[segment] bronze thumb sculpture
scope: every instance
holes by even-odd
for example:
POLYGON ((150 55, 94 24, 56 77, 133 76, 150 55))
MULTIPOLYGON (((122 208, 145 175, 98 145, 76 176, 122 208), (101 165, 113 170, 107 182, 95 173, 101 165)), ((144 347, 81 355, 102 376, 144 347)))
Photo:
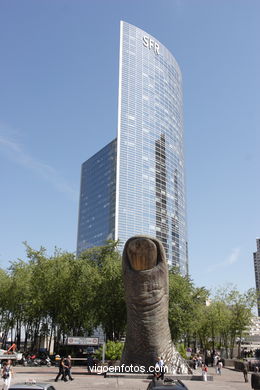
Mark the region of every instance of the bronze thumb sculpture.
POLYGON ((168 320, 168 267, 163 246, 159 240, 146 236, 136 236, 131 238, 126 242, 123 253, 123 278, 125 290, 125 296, 127 308, 127 321, 126 340, 121 361, 121 364, 143 366, 148 370, 150 366, 154 366, 158 356, 162 356, 164 361, 171 373, 189 373, 189 367, 176 350, 172 342, 168 320))

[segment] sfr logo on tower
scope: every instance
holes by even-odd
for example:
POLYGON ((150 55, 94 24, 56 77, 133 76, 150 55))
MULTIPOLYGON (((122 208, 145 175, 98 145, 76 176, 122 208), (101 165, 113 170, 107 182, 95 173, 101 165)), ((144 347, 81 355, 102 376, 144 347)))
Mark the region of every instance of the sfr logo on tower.
POLYGON ((147 36, 143 36, 143 45, 148 48, 153 50, 156 53, 154 54, 159 54, 159 44, 157 43, 153 40, 147 36))

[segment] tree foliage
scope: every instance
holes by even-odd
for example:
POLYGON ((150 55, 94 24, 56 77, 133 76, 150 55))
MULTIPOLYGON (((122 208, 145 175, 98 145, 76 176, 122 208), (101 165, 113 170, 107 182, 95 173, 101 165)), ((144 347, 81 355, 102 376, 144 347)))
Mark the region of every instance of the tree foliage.
POLYGON ((218 348, 226 351, 226 356, 233 356, 233 350, 235 345, 240 342, 247 333, 252 317, 252 310, 256 302, 256 294, 253 288, 244 293, 239 292, 234 286, 229 286, 218 289, 214 297, 210 296, 210 292, 203 288, 196 287, 189 276, 184 277, 179 274, 178 269, 172 268, 169 272, 169 323, 173 340, 177 343, 182 342, 187 347, 193 346, 195 349, 199 346, 201 350, 212 350, 218 348))
POLYGON ((116 249, 117 243, 112 241, 101 247, 84 251, 78 259, 73 253, 64 252, 56 249, 52 256, 47 256, 45 248, 34 250, 25 242, 27 261, 19 260, 12 263, 7 271, 0 269, 0 283, 1 287, 0 302, 0 329, 4 334, 3 344, 5 348, 7 336, 11 331, 11 338, 20 348, 21 328, 25 330, 25 350, 29 339, 32 348, 37 348, 42 337, 53 336, 56 344, 55 348, 57 352, 59 343, 65 341, 68 336, 89 336, 94 328, 101 325, 105 331, 108 339, 120 339, 125 329, 126 317, 121 271, 121 259, 116 249))
MULTIPOLYGON (((37 348, 42 338, 49 336, 53 337, 55 341, 55 351, 58 351, 60 343, 64 343, 69 336, 89 336, 95 327, 101 326, 105 332, 107 340, 119 341, 124 334, 126 323, 126 307, 124 299, 121 264, 121 257, 117 251, 117 242, 109 241, 103 246, 97 247, 84 251, 77 259, 74 253, 66 252, 56 249, 51 257, 47 255, 45 248, 35 250, 25 243, 26 253, 26 260, 19 260, 11 262, 8 270, 0 269, 0 331, 3 335, 3 348, 6 345, 8 334, 20 349, 21 337, 21 328, 25 334, 24 349, 31 348, 37 348)), ((235 344, 244 337, 252 316, 252 309, 256 302, 255 290, 250 290, 245 293, 240 293, 235 287, 221 288, 212 298, 206 289, 202 287, 196 287, 189 276, 183 277, 176 268, 170 268, 169 273, 169 322, 172 338, 176 344, 184 344, 184 349, 191 346, 207 349, 223 348, 231 356, 235 344)), ((117 344, 111 344, 111 357, 118 346, 117 344)))
MULTIPOLYGON (((122 355, 124 344, 121 342, 115 341, 111 341, 111 340, 106 343, 105 355, 105 359, 110 360, 120 360, 122 355)), ((96 357, 101 360, 103 352, 103 348, 101 346, 98 351, 96 353, 96 357)))
POLYGON ((172 338, 175 342, 184 341, 188 346, 192 336, 197 330, 200 324, 201 316, 201 310, 204 306, 209 293, 205 288, 196 288, 189 276, 183 277, 176 268, 171 268, 169 272, 169 322, 172 338))

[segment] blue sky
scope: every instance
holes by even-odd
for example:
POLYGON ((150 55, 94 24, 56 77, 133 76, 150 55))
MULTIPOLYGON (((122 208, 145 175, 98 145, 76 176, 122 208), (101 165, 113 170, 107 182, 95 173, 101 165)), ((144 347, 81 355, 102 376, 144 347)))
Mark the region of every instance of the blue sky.
POLYGON ((19 0, 0 0, 0 174, 1 178, 0 203, 0 267, 7 267, 10 260, 26 257, 22 241, 27 241, 33 248, 46 247, 50 255, 56 246, 69 251, 75 251, 76 245, 79 188, 81 163, 88 158, 116 136, 117 120, 118 65, 119 45, 119 21, 124 20, 137 26, 153 35, 172 52, 181 67, 184 83, 184 95, 186 175, 190 273, 196 285, 214 289, 227 283, 233 283, 242 291, 255 286, 252 252, 256 250, 255 239, 260 236, 260 186, 259 182, 260 146, 260 2, 256 0, 19 0))

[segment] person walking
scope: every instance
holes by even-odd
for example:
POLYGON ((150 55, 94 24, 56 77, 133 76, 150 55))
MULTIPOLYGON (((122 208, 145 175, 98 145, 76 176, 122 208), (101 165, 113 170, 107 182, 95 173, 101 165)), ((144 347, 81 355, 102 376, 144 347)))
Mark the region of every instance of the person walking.
POLYGON ((214 355, 213 360, 213 365, 214 365, 216 369, 216 374, 217 372, 217 364, 219 360, 219 357, 216 353, 216 355, 214 355))
POLYGON ((69 354, 68 356, 64 361, 64 377, 67 381, 67 375, 71 381, 75 379, 71 377, 71 368, 72 366, 71 361, 71 357, 69 354))
POLYGON ((220 359, 221 358, 217 355, 214 360, 215 370, 216 374, 220 373, 219 372, 218 363, 220 359))
POLYGON ((206 364, 204 364, 206 363, 202 364, 202 373, 203 381, 207 381, 207 376, 208 368, 206 364))
POLYGON ((10 386, 13 374, 12 363, 11 359, 10 361, 9 359, 8 361, 4 363, 1 372, 4 383, 3 384, 3 390, 8 390, 10 386))
POLYGON ((65 370, 64 357, 62 357, 59 362, 59 371, 55 379, 55 381, 56 383, 61 375, 61 380, 67 381, 67 379, 65 377, 65 370))
POLYGON ((248 367, 245 363, 244 365, 243 373, 245 382, 246 384, 248 381, 248 367))
POLYGON ((94 366, 94 360, 92 356, 93 355, 89 355, 87 358, 87 368, 89 373, 93 372, 92 371, 92 367, 94 366))
POLYGON ((199 354, 198 359, 198 367, 202 367, 202 362, 203 364, 202 359, 202 358, 199 354))
POLYGON ((217 366, 219 376, 220 374, 221 376, 223 364, 221 359, 220 361, 219 359, 217 366))

